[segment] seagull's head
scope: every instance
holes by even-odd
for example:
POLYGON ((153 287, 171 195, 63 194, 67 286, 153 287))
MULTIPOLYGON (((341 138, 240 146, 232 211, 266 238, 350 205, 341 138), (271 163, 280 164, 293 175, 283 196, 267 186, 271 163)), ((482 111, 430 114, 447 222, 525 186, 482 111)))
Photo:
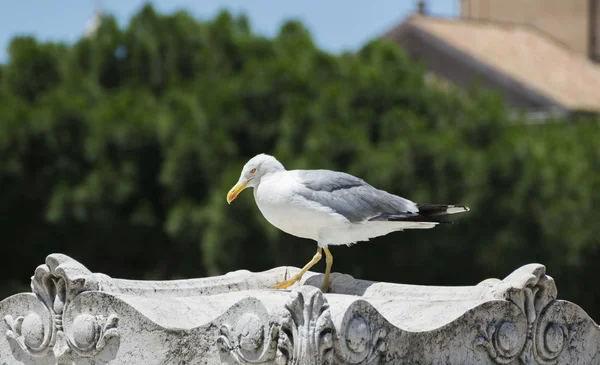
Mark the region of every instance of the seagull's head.
POLYGON ((268 174, 284 170, 283 166, 275 157, 265 154, 259 154, 250 159, 244 166, 238 181, 227 194, 227 202, 230 204, 239 194, 243 190, 248 187, 257 187, 262 177, 268 174))

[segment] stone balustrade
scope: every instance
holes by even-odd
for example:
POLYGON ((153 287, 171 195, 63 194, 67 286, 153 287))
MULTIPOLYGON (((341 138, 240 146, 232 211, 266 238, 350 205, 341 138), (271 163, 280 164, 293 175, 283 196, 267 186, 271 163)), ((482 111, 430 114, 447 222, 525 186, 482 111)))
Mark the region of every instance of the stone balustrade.
POLYGON ((330 293, 323 294, 318 288, 322 279, 322 274, 307 273, 300 284, 290 290, 273 290, 268 287, 296 273, 298 268, 282 267, 258 273, 243 270, 209 278, 167 281, 142 281, 115 279, 103 274, 93 273, 76 261, 62 254, 52 254, 36 269, 31 281, 32 293, 20 293, 0 301, 0 364, 161 364, 517 364, 600 364, 600 328, 578 305, 558 299, 555 283, 541 264, 531 264, 521 267, 502 280, 488 279, 474 286, 444 287, 405 285, 357 280, 348 275, 333 273, 330 293))

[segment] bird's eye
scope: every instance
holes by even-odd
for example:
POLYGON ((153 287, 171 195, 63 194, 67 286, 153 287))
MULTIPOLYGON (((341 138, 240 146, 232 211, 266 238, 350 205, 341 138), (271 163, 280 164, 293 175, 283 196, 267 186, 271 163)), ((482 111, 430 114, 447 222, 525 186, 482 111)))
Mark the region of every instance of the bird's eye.
POLYGON ((250 171, 250 173, 254 174, 256 172, 256 168, 252 168, 250 171))

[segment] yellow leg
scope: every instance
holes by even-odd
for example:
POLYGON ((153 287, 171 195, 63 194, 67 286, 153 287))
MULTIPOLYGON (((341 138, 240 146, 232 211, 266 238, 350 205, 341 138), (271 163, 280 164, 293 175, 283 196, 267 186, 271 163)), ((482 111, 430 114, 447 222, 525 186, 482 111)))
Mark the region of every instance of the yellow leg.
POLYGON ((297 274, 293 276, 289 279, 273 286, 273 288, 278 289, 283 289, 287 288, 295 283, 301 279, 304 274, 322 258, 322 248, 318 246, 318 249, 312 260, 307 263, 297 274))
POLYGON ((326 268, 324 280, 321 287, 321 291, 325 293, 328 291, 329 287, 329 281, 331 269, 333 262, 333 257, 330 251, 326 246, 324 249, 326 257, 326 268))

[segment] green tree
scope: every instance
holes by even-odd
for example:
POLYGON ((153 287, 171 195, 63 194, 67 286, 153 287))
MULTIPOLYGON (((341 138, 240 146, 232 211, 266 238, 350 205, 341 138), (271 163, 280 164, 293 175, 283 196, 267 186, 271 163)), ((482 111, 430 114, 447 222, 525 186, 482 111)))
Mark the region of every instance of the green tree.
POLYGON ((215 275, 238 269, 265 270, 277 265, 303 265, 312 255, 316 244, 281 233, 262 218, 250 194, 245 193, 230 207, 224 198, 247 159, 261 152, 274 154, 289 168, 329 168, 354 173, 378 187, 421 202, 469 204, 471 212, 457 217, 460 225, 393 234, 349 247, 334 247, 335 270, 368 279, 420 284, 469 285, 488 277, 503 277, 524 263, 542 262, 557 281, 563 298, 575 301, 593 316, 599 316, 598 289, 584 287, 582 278, 599 276, 600 196, 600 120, 585 120, 573 124, 559 120, 543 125, 527 125, 513 118, 498 95, 479 89, 460 91, 426 83, 423 66, 411 62, 398 46, 377 39, 355 53, 331 54, 317 48, 301 22, 290 21, 271 39, 254 34, 247 19, 222 12, 210 21, 197 21, 184 11, 163 16, 147 5, 122 29, 112 17, 105 17, 96 34, 70 45, 39 42, 27 36, 12 40, 8 64, 0 66, 0 226, 4 256, 12 259, 0 271, 5 280, 0 286, 0 298, 24 289, 33 270, 50 252, 64 252, 91 268, 120 278, 161 279, 215 275))

